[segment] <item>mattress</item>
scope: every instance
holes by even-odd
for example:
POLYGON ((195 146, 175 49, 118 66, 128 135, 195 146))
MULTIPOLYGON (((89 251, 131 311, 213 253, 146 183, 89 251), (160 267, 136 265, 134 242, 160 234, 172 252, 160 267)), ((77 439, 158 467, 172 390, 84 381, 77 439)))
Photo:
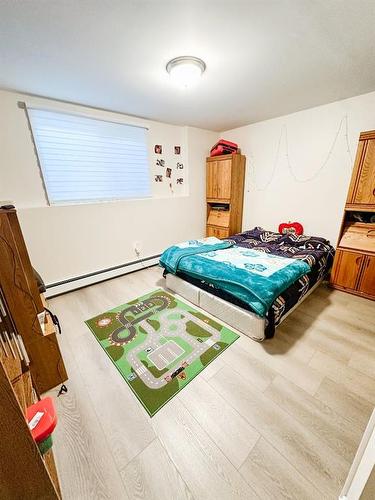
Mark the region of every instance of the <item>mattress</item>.
MULTIPOLYGON (((220 298, 195 286, 179 277, 172 274, 167 274, 166 279, 166 287, 194 304, 243 333, 253 340, 261 342, 266 338, 265 333, 266 319, 257 315, 256 314, 230 302, 220 298)), ((281 323, 314 289, 320 285, 321 280, 318 280, 301 299, 298 303, 284 314, 280 320, 281 323)))
MULTIPOLYGON (((288 312, 298 304, 312 288, 326 276, 332 266, 334 250, 326 239, 319 237, 291 234, 283 235, 257 227, 252 230, 240 233, 230 238, 236 245, 257 250, 275 255, 304 260, 310 266, 310 272, 304 275, 295 282, 280 295, 275 300, 266 315, 264 325, 265 337, 270 338, 274 336, 275 328, 282 320, 288 312)), ((177 276, 201 290, 208 292, 212 296, 216 296, 244 310, 254 313, 248 304, 223 291, 220 287, 177 271, 177 276)))
POLYGON ((262 341, 265 337, 265 319, 240 307, 235 305, 197 287, 179 277, 172 274, 167 274, 166 279, 166 285, 169 289, 188 300, 205 311, 220 319, 256 341, 262 341))

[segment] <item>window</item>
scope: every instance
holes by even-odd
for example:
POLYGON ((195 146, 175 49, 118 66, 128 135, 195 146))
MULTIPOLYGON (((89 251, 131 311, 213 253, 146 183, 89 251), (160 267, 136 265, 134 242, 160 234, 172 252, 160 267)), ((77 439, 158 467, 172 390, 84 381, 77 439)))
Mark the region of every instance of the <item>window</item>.
POLYGON ((28 108, 28 114, 49 202, 51 204, 77 203, 148 197, 151 195, 147 142, 147 128, 140 127, 47 110, 28 108))

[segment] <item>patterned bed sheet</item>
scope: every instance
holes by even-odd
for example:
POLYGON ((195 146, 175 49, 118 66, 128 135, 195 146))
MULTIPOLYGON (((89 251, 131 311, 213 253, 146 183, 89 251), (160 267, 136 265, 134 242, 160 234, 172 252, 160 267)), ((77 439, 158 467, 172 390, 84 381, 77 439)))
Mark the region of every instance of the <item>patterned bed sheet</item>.
MULTIPOLYGON (((306 294, 316 283, 327 275, 332 265, 334 253, 334 249, 326 239, 320 237, 290 234, 285 235, 265 230, 259 226, 254 229, 237 234, 230 238, 236 245, 279 256, 304 260, 310 267, 310 272, 304 275, 278 296, 267 313, 266 320, 265 337, 270 338, 274 336, 275 329, 282 319, 306 294)), ((182 273, 177 273, 180 277, 196 286, 224 299, 247 310, 252 311, 251 307, 246 303, 225 292, 218 287, 182 273)))

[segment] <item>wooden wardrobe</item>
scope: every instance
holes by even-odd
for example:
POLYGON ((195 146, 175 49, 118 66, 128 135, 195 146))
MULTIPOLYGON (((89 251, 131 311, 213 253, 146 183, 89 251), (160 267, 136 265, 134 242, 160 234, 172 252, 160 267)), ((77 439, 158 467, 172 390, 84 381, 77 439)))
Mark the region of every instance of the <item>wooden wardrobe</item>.
POLYGON ((58 344, 53 322, 50 316, 45 314, 44 298, 39 291, 19 224, 15 210, 0 207, 0 403, 0 421, 1 427, 0 450, 0 498, 55 499, 60 498, 59 484, 53 456, 53 447, 42 456, 30 432, 26 418, 26 408, 41 398, 43 393, 67 380, 67 375, 58 344))
POLYGON ((206 158, 206 191, 207 213, 206 236, 215 236, 219 238, 226 238, 241 231, 242 227, 243 204, 245 171, 246 159, 244 155, 238 154, 232 154, 206 158))
POLYGON ((360 133, 359 142, 352 176, 343 216, 343 220, 340 233, 330 281, 332 287, 370 299, 375 299, 375 131, 369 131, 360 133))

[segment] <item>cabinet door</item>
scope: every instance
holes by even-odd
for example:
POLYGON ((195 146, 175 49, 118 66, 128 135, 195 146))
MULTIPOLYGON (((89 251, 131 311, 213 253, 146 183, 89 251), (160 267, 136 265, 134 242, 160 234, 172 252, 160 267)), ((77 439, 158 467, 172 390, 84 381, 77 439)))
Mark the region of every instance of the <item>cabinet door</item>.
POLYGON ((360 249, 364 253, 368 252, 370 253, 375 252, 375 224, 369 223, 350 222, 346 224, 343 230, 342 237, 340 241, 339 246, 355 251, 360 249))
POLYGON ((207 237, 212 236, 214 236, 220 239, 227 238, 229 235, 229 229, 227 228, 221 228, 213 226, 207 225, 206 228, 206 235, 207 237))
POLYGON ((361 280, 359 286, 359 291, 375 297, 375 256, 367 256, 365 261, 362 275, 361 280))
POLYGON ((211 161, 207 162, 206 185, 206 195, 207 199, 229 200, 231 195, 231 171, 232 161, 231 158, 227 160, 211 161))
POLYGON ((228 228, 229 227, 230 219, 230 210, 223 211, 219 210, 211 209, 209 212, 208 217, 207 224, 210 225, 228 228))
POLYGON ((332 271, 331 283, 346 288, 355 290, 356 286, 362 264, 364 260, 364 255, 358 253, 339 250, 337 250, 332 271))
POLYGON ((231 196, 231 177, 232 159, 222 160, 217 163, 217 199, 225 199, 229 200, 231 196))
POLYGON ((360 140, 355 164, 355 168, 348 196, 348 203, 370 205, 375 204, 375 139, 369 139, 361 142, 360 140))
POLYGON ((216 199, 217 197, 217 162, 213 161, 209 161, 211 162, 207 162, 206 177, 206 197, 209 199, 216 199))

